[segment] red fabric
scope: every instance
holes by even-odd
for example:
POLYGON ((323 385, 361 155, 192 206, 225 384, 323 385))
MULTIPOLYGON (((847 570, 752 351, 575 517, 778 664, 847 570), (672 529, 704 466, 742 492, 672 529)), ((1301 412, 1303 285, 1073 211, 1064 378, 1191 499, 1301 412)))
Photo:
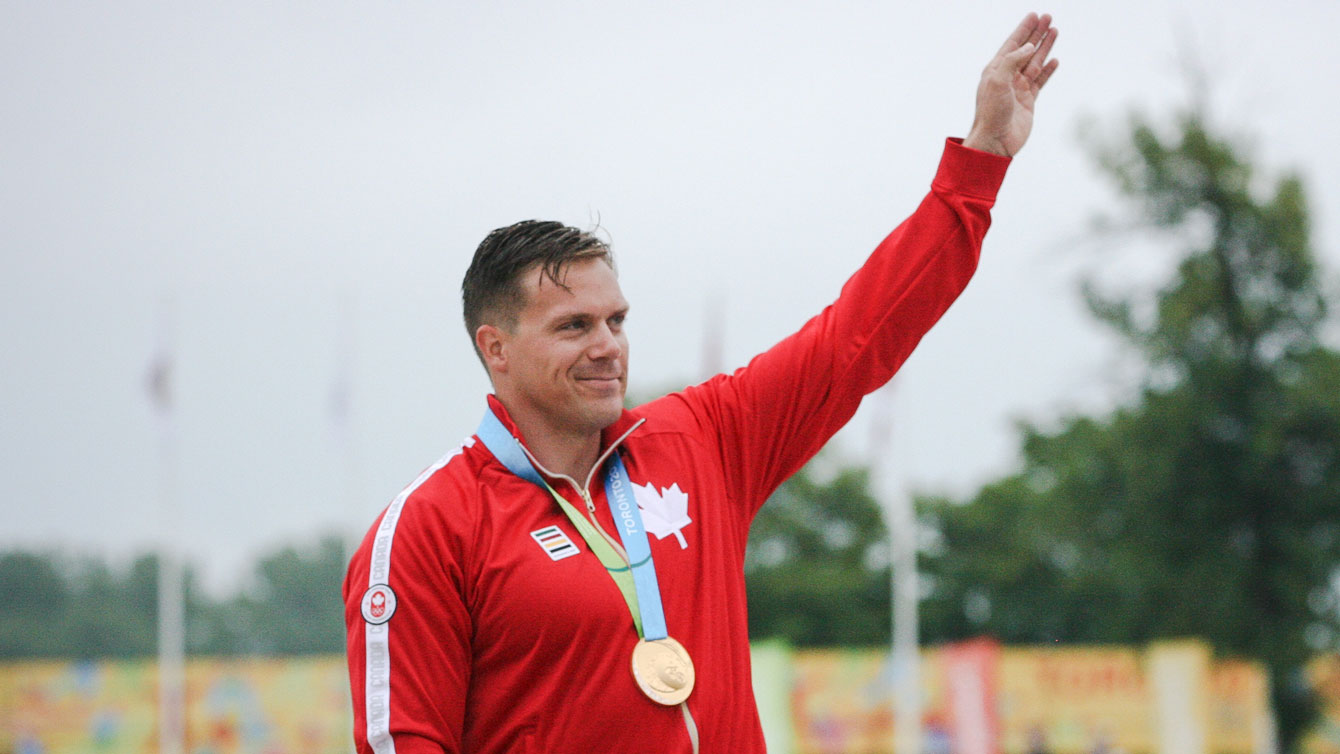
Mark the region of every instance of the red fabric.
MULTIPOLYGON (((367 743, 368 686, 389 700, 389 723, 396 752, 690 752, 690 744, 680 709, 655 704, 639 693, 630 670, 630 655, 637 638, 620 592, 547 492, 509 473, 474 437, 411 485, 374 526, 351 562, 344 589, 356 738, 359 752, 390 751, 367 743), (396 596, 394 613, 382 627, 364 622, 362 602, 378 562, 396 596), (553 561, 529 533, 557 525, 583 552, 553 561), (379 684, 377 662, 389 666, 389 689, 379 684)), ((839 299, 792 335, 736 371, 630 410, 604 434, 606 444, 645 418, 620 447, 632 482, 661 490, 676 485, 687 494, 690 523, 681 530, 686 548, 674 536, 650 537, 669 633, 687 648, 697 669, 697 685, 689 701, 704 754, 765 751, 751 685, 743 561, 750 520, 772 491, 799 468, 853 415, 863 395, 885 383, 962 290, 975 269, 994 196, 1010 161, 968 149, 950 140, 929 194, 914 214, 885 239, 843 289, 839 299)), ((608 532, 616 532, 599 478, 590 484, 600 522, 608 532)), ((554 487, 585 511, 572 486, 559 481, 554 487)), ((517 430, 496 398, 489 401, 510 431, 517 430)))

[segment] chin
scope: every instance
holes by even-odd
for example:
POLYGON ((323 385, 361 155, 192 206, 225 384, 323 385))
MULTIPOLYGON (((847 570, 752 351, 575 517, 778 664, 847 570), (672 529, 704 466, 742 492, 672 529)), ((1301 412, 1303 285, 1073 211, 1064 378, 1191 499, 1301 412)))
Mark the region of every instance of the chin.
POLYGON ((596 406, 592 406, 590 414, 593 424, 598 424, 601 430, 616 422, 621 415, 624 407, 623 402, 623 395, 602 401, 596 406))

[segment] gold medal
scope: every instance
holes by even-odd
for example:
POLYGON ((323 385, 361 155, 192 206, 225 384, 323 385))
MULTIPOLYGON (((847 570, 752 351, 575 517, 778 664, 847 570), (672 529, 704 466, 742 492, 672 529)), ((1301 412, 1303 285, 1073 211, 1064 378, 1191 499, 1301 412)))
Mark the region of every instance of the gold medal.
POLYGON ((661 639, 639 641, 632 654, 632 671, 637 684, 644 694, 657 703, 669 706, 677 705, 686 700, 694 688, 695 674, 693 663, 684 647, 671 637, 661 639))

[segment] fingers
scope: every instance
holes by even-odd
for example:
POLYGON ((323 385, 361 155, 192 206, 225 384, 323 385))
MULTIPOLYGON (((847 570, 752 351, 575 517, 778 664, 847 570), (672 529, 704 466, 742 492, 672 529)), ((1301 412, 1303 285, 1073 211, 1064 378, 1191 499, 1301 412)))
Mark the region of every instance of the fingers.
POLYGON ((1052 17, 1048 14, 1042 14, 1039 18, 1029 39, 1036 47, 1047 34, 1050 28, 1052 17))
POLYGON ((1022 72, 1028 79, 1034 79, 1038 77, 1046 64, 1047 59, 1059 33, 1054 27, 1046 31, 1035 51, 1022 72))
POLYGON ((1044 66, 1041 72, 1036 78, 1033 83, 1034 91, 1040 90, 1059 66, 1059 60, 1053 59, 1044 66))
POLYGON ((1003 56, 1000 67, 1006 75, 1012 76, 1017 73, 1021 73, 1025 67, 1032 59, 1037 51, 1034 43, 1026 42, 1019 48, 1003 56))
MULTIPOLYGON (((1009 58, 1027 44, 1033 44, 1034 57, 1029 63, 1037 62, 1032 71, 1024 71, 1030 78, 1039 73, 1052 49, 1052 44, 1056 42, 1056 29, 1052 27, 1052 13, 1044 13, 1040 16, 1035 13, 1029 13, 1014 29, 996 54, 998 58, 1009 58)), ((1020 67, 1009 66, 1015 71, 1021 71, 1020 67)))
POLYGON ((1029 40, 1039 20, 1036 14, 1030 12, 1019 24, 1006 40, 998 52, 998 56, 1005 56, 1014 51, 1029 40))

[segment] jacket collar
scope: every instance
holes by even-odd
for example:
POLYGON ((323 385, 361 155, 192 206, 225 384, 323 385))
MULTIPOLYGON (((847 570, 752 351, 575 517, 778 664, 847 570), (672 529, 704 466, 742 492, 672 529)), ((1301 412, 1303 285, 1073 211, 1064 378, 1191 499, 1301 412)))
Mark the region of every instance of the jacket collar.
MULTIPOLYGON (((611 445, 622 438, 641 421, 644 421, 625 408, 617 420, 602 430, 601 437, 600 451, 602 455, 611 445)), ((525 438, 505 407, 495 394, 488 394, 487 399, 487 404, 503 425, 514 437, 528 448, 525 438)), ((625 447, 624 454, 628 452, 625 447)))

